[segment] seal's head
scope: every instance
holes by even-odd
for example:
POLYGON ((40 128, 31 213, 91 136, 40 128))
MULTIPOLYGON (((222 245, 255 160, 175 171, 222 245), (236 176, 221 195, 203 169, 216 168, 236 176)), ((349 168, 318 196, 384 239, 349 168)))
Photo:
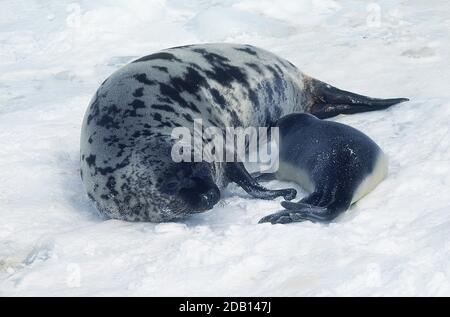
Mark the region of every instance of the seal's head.
POLYGON ((205 162, 182 162, 180 163, 168 164, 167 169, 165 169, 163 177, 158 178, 157 183, 158 190, 170 201, 168 207, 190 213, 201 212, 212 208, 220 200, 220 192, 213 178, 213 165, 205 162))
POLYGON ((129 192, 137 196, 145 197, 145 207, 141 203, 142 210, 138 211, 141 215, 154 221, 167 221, 185 216, 191 214, 205 211, 210 209, 220 200, 220 190, 216 184, 215 169, 214 164, 203 162, 175 162, 171 159, 169 142, 158 142, 164 140, 159 140, 151 145, 133 155, 133 187, 129 192))

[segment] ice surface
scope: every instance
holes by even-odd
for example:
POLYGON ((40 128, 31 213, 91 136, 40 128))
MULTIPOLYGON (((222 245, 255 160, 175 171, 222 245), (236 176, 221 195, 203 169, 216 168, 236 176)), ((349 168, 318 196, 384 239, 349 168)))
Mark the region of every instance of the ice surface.
MULTIPOLYGON (((377 1, 371 4, 359 0, 223 1, 140 0, 58 1, 2 0, 0 21, 0 295, 365 295, 450 295, 450 66, 450 4, 446 1, 377 1), (411 101, 384 111, 335 118, 369 134, 391 158, 388 179, 331 225, 304 223, 285 225, 256 225, 260 218, 279 209, 279 201, 263 201, 250 198, 233 184, 227 189, 224 200, 211 211, 194 216, 183 223, 150 224, 100 220, 84 193, 78 172, 79 132, 85 108, 99 84, 116 69, 136 57, 168 47, 207 41, 226 41, 253 44, 270 50, 290 60, 306 73, 341 88, 376 97, 409 97, 411 101)), ((273 181, 269 186, 282 187, 288 185, 273 181)))

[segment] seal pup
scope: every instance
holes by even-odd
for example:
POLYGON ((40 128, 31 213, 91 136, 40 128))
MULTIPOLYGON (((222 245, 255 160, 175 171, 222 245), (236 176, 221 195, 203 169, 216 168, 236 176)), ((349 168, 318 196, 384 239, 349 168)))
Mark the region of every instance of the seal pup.
POLYGON ((279 170, 273 174, 263 174, 258 178, 267 180, 273 178, 295 182, 304 188, 310 194, 298 202, 281 202, 285 210, 266 216, 259 223, 269 222, 273 224, 278 223, 287 223, 308 220, 315 222, 329 222, 335 218, 376 187, 387 175, 388 165, 387 157, 377 144, 366 135, 355 128, 339 123, 319 119, 310 114, 300 113, 285 116, 280 119, 277 124, 280 133, 279 148, 279 170))
POLYGON ((341 90, 305 75, 289 62, 265 50, 248 45, 218 43, 193 45, 170 48, 138 59, 117 70, 99 87, 86 111, 81 131, 80 172, 87 194, 94 202, 99 212, 106 217, 126 220, 159 222, 179 219, 194 213, 210 209, 220 200, 220 190, 230 182, 235 182, 256 198, 271 199, 281 196, 291 200, 295 195, 295 190, 289 189, 274 191, 266 189, 257 183, 239 162, 195 162, 175 163, 171 157, 171 149, 174 143, 171 137, 172 128, 183 126, 192 129, 194 119, 201 118, 205 128, 212 126, 222 129, 226 127, 271 127, 281 117, 292 112, 308 112, 323 118, 345 113, 354 113, 384 109, 407 99, 403 98, 387 99, 374 99, 341 90))

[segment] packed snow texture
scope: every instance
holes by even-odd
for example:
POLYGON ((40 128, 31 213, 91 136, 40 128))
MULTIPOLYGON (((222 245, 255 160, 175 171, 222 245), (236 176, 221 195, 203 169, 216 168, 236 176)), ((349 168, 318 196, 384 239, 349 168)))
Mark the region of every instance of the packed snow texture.
MULTIPOLYGON (((0 295, 212 295, 266 295, 450 295, 450 65, 450 4, 446 1, 412 1, 306 0, 274 1, 264 0, 225 1, 209 0, 122 0, 72 1, 2 0, 0 15, 0 295), (100 219, 85 194, 79 175, 79 139, 82 117, 90 99, 101 82, 114 71, 134 58, 168 47, 192 43, 221 41, 252 44, 272 51, 289 60, 306 73, 340 88, 375 97, 407 97, 412 100, 383 111, 333 118, 359 129, 374 139, 390 157, 389 176, 377 188, 329 226, 307 222, 287 225, 256 224, 260 218, 280 209, 280 200, 264 201, 251 198, 236 186, 229 185, 222 201, 212 210, 176 223, 132 223, 100 219)), ((281 188, 292 184, 271 181, 267 186, 281 188)))

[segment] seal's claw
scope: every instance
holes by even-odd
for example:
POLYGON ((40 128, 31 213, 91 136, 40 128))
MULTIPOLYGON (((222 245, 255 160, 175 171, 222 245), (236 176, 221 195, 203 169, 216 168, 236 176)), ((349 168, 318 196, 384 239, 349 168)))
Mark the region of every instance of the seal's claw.
POLYGON ((292 218, 290 217, 289 212, 285 211, 281 211, 276 213, 263 217, 258 223, 260 223, 259 224, 268 222, 272 224, 285 224, 293 222, 292 218))
POLYGON ((297 194, 297 192, 296 190, 292 188, 282 190, 284 191, 283 198, 288 201, 289 201, 295 198, 297 194))

